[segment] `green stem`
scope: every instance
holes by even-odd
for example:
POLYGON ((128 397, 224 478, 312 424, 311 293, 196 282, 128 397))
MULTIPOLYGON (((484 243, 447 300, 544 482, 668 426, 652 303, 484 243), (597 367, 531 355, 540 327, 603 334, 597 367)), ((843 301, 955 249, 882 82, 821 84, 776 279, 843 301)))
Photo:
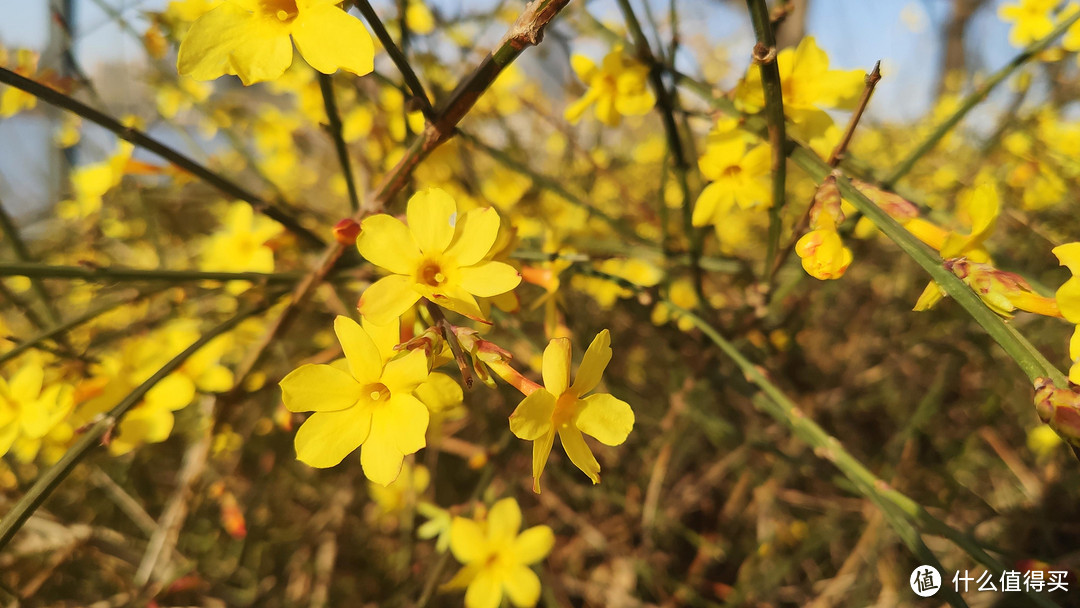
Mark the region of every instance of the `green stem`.
MULTIPOLYGON (((410 64, 404 53, 393 40, 371 5, 367 0, 354 0, 354 4, 368 23, 391 59, 400 72, 405 83, 413 97, 420 106, 418 109, 423 112, 425 116, 429 116, 432 109, 431 103, 423 86, 410 64)), ((403 39, 405 36, 403 27, 403 39)))
POLYGON ((66 95, 0 66, 0 82, 24 91, 50 104, 71 112, 110 131, 122 139, 150 151, 167 160, 178 167, 198 177, 227 195, 247 202, 256 210, 277 221, 301 238, 316 246, 325 246, 324 241, 318 235, 299 224, 297 220, 272 204, 225 177, 196 162, 192 159, 135 128, 126 126, 113 118, 66 95))
MULTIPOLYGON (((705 300, 703 289, 703 274, 700 264, 704 242, 692 222, 692 198, 688 178, 690 168, 675 119, 676 98, 670 94, 663 81, 664 65, 655 58, 642 28, 628 0, 617 0, 633 40, 638 59, 649 68, 649 82, 656 98, 656 106, 661 118, 673 167, 682 198, 682 208, 683 228, 690 247, 691 271, 695 289, 699 298, 705 300)), ((665 205, 663 190, 659 194, 659 205, 665 205)))
POLYGON ((0 365, 13 359, 23 352, 57 336, 65 333, 76 327, 92 320, 121 305, 129 304, 158 292, 166 287, 160 287, 91 309, 79 316, 62 323, 42 332, 30 339, 19 343, 9 351, 0 354, 0 365))
POLYGON ((0 276, 24 276, 34 278, 60 278, 102 282, 107 281, 153 281, 186 282, 206 280, 224 281, 243 280, 259 283, 294 283, 302 277, 302 273, 290 272, 270 273, 248 272, 232 272, 150 269, 133 269, 105 267, 59 266, 35 263, 0 263, 0 276))
POLYGON ((772 153, 772 204, 769 208, 769 224, 765 266, 765 274, 770 276, 779 245, 781 229, 781 211, 785 203, 786 189, 786 163, 787 153, 785 149, 787 140, 781 81, 778 67, 776 42, 770 21, 769 12, 765 0, 746 0, 757 42, 753 50, 753 60, 759 66, 764 95, 768 137, 772 153))
POLYGON ((319 73, 318 78, 323 99, 325 111, 328 119, 328 129, 333 140, 338 158, 346 184, 350 203, 350 207, 353 213, 359 212, 360 204, 351 164, 347 147, 343 137, 343 128, 336 102, 333 87, 333 79, 331 75, 319 73))
POLYGON ((201 348, 216 337, 230 331, 246 319, 261 312, 270 306, 270 301, 259 306, 240 313, 204 334, 195 342, 167 363, 85 431, 65 453, 57 463, 44 470, 29 490, 0 521, 0 551, 4 548, 27 520, 89 452, 110 432, 126 413, 138 404, 149 390, 170 374, 201 348))
POLYGON ((956 110, 933 130, 908 156, 904 158, 890 174, 881 181, 882 187, 889 189, 912 169, 916 162, 935 147, 940 140, 948 133, 977 105, 985 99, 990 92, 1020 67, 1046 49, 1080 19, 1080 11, 1060 23, 1046 36, 1028 46, 966 97, 956 110))
MULTIPOLYGON (((664 300, 668 305, 689 320, 713 342, 726 356, 732 360, 748 380, 760 390, 764 398, 755 400, 755 404, 778 422, 784 425, 797 437, 812 447, 815 455, 831 463, 852 482, 859 493, 882 508, 888 520, 909 546, 921 547, 917 553, 921 558, 928 559, 933 556, 925 548, 915 531, 903 526, 896 526, 898 514, 928 532, 948 539, 974 559, 997 574, 1005 570, 1005 564, 987 553, 976 540, 933 516, 922 506, 875 475, 845 449, 839 440, 830 435, 810 418, 771 381, 759 367, 749 360, 730 342, 704 320, 669 300, 664 300)), ((1054 606, 1053 602, 1043 599, 1039 594, 1031 593, 1027 597, 1042 606, 1054 606)))
MULTIPOLYGON (((0 231, 9 241, 17 259, 22 262, 28 262, 32 259, 16 225, 0 200, 0 231)), ((55 307, 53 299, 38 278, 31 278, 31 286, 45 307, 49 320, 54 324, 59 322, 59 315, 55 307)))

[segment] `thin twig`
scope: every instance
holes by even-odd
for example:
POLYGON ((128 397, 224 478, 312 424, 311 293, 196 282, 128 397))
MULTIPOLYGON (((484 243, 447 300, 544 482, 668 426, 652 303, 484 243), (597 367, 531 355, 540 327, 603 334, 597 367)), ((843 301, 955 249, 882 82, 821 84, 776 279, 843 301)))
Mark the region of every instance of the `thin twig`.
MULTIPOLYGON (((10 241, 11 247, 17 259, 22 262, 28 262, 32 260, 29 251, 21 237, 20 233, 13 220, 0 200, 0 232, 10 241)), ((39 277, 31 277, 31 285, 35 292, 42 302, 50 321, 54 324, 59 322, 60 317, 55 307, 55 301, 45 288, 39 277)))
POLYGON ((87 429, 82 434, 56 463, 43 471, 32 486, 0 520, 0 550, 5 547, 26 521, 68 475, 82 459, 88 455, 127 413, 138 404, 149 390, 180 366, 190 357, 215 338, 230 331, 245 320, 266 310, 270 306, 271 300, 241 312, 225 322, 209 330, 187 348, 172 359, 130 393, 120 402, 87 429))
POLYGON ((778 67, 776 42, 765 0, 747 0, 748 9, 757 41, 753 49, 753 61, 759 66, 764 97, 768 136, 772 154, 771 170, 772 178, 772 203, 769 208, 769 223, 766 256, 766 280, 771 279, 780 239, 781 227, 781 211, 785 203, 786 191, 786 129, 784 113, 782 86, 778 67))
POLYGON ((113 118, 71 97, 0 66, 0 82, 24 91, 50 104, 71 112, 108 130, 124 140, 153 152, 180 168, 198 177, 231 197, 246 201, 256 210, 277 221, 296 235, 316 246, 325 246, 323 239, 303 226, 295 219, 274 205, 227 178, 135 128, 126 126, 113 118))
POLYGON ((413 97, 412 104, 406 103, 407 107, 413 104, 419 104, 416 108, 427 117, 431 117, 432 109, 431 102, 424 88, 405 55, 393 40, 371 5, 367 0, 354 0, 353 4, 357 7, 368 23, 391 59, 400 72, 405 83, 413 97))
MULTIPOLYGON (((392 198, 403 189, 415 168, 435 149, 451 138, 456 132, 456 126, 506 66, 515 60, 526 47, 539 44, 548 25, 570 0, 534 0, 525 9, 506 34, 495 50, 488 54, 472 72, 464 78, 426 124, 424 131, 416 137, 401 159, 383 179, 370 200, 353 218, 357 222, 368 216, 382 211, 392 198)), ((332 270, 346 250, 346 245, 334 242, 323 253, 318 263, 296 287, 288 304, 269 325, 261 340, 262 347, 254 349, 237 368, 235 387, 240 387, 243 381, 259 361, 272 341, 291 321, 299 307, 332 270)))
MULTIPOLYGON (((633 40, 638 59, 649 68, 649 82, 656 98, 656 106, 661 118, 673 167, 682 198, 683 229, 690 246, 691 274, 697 295, 702 301, 706 300, 703 289, 703 273, 700 265, 703 243, 701 236, 692 223, 692 197, 689 186, 688 175, 690 168, 674 116, 676 104, 675 98, 669 92, 664 84, 662 74, 665 68, 654 56, 639 22, 628 0, 617 0, 633 40)), ((659 205, 666 205, 662 191, 659 197, 659 205)))
POLYGON ((471 369, 452 326, 446 318, 439 306, 429 300, 425 300, 426 308, 451 351, 459 368, 463 383, 466 389, 471 389, 473 385, 473 379, 471 369))
POLYGON ((1080 11, 1060 22, 1049 34, 1029 45, 1004 66, 996 72, 964 99, 953 113, 942 122, 881 181, 881 187, 889 189, 912 169, 918 160, 933 149, 941 139, 955 127, 972 109, 986 98, 992 90, 1007 79, 1012 73, 1046 49, 1080 19, 1080 11))
POLYGON ((190 282, 207 280, 220 281, 242 280, 257 283, 294 283, 304 276, 297 272, 264 273, 258 272, 238 272, 127 268, 88 266, 63 266, 35 263, 2 263, 0 267, 0 277, 9 276, 20 276, 42 278, 56 278, 82 280, 92 282, 125 281, 147 281, 190 282))
MULTIPOLYGON (((837 167, 842 159, 858 125, 867 107, 874 90, 881 77, 879 59, 870 73, 866 75, 864 89, 857 105, 840 140, 834 148, 826 162, 831 167, 837 167)), ((781 253, 774 259, 768 277, 772 278, 779 270, 793 251, 796 243, 809 224, 810 208, 809 204, 793 231, 792 239, 781 253)))
POLYGON ((328 122, 328 130, 334 142, 336 151, 348 192, 351 210, 354 214, 360 210, 360 203, 347 147, 343 137, 343 128, 336 102, 333 87, 333 76, 319 73, 318 78, 328 122))

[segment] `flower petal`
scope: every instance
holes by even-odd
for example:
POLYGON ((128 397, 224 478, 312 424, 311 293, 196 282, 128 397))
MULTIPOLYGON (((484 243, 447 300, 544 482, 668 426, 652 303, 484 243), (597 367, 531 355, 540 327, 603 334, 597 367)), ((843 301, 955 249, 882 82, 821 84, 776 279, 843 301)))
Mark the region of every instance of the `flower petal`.
POLYGON ((465 608, 498 608, 502 600, 502 584, 497 574, 492 568, 486 568, 479 571, 466 591, 465 598, 465 608))
POLYGON ((438 305, 480 322, 490 324, 473 295, 457 285, 445 284, 429 298, 438 305))
POLYGON ((539 389, 532 392, 521 401, 509 418, 510 428, 514 435, 523 440, 534 441, 552 430, 552 417, 557 399, 545 389, 539 389))
POLYGON ((180 45, 177 61, 178 73, 200 80, 213 80, 225 74, 229 67, 229 54, 236 42, 244 37, 245 27, 252 18, 250 13, 231 3, 225 2, 197 19, 191 26, 180 45))
POLYGON ((376 214, 363 220, 356 244, 361 255, 370 262, 395 274, 412 275, 421 261, 421 254, 413 240, 408 227, 397 218, 384 214, 376 214))
POLYGON ((411 393, 418 385, 426 380, 429 374, 429 365, 426 353, 421 349, 416 349, 399 358, 388 362, 383 370, 380 381, 395 395, 411 393))
POLYGON ((447 192, 437 188, 427 188, 416 193, 410 198, 407 208, 408 225, 416 244, 424 254, 429 255, 444 252, 452 241, 455 231, 453 222, 456 211, 456 202, 447 192))
POLYGON ((478 561, 487 558, 487 540, 482 526, 474 520, 456 516, 451 523, 450 538, 450 549, 455 559, 464 564, 478 561))
POLYGON ((571 358, 571 341, 567 338, 555 338, 550 341, 543 354, 542 373, 545 389, 558 399, 569 387, 569 381, 571 358))
POLYGON ((413 454, 426 445, 426 433, 429 421, 429 410, 414 396, 406 394, 396 394, 386 403, 373 409, 373 419, 372 423, 374 431, 391 438, 395 449, 403 455, 413 454))
POLYGON ((370 481, 386 486, 396 480, 400 472, 404 455, 396 446, 395 438, 382 426, 375 424, 383 420, 377 420, 373 410, 371 432, 361 448, 361 462, 364 473, 370 481))
POLYGON ((399 344, 401 340, 400 327, 400 319, 395 319, 389 323, 384 325, 380 325, 373 322, 370 318, 362 317, 361 322, 361 326, 375 344, 383 363, 400 353, 393 348, 399 344))
POLYGON ((312 467, 326 468, 335 466, 367 440, 372 426, 372 411, 370 407, 358 406, 339 411, 313 413, 298 429, 294 441, 298 459, 312 467))
POLYGON ((538 525, 525 530, 514 540, 512 553, 521 564, 533 564, 545 558, 553 548, 555 540, 552 529, 546 525, 538 525))
POLYGON ((581 431, 595 438, 606 445, 612 446, 622 444, 632 429, 635 421, 635 416, 629 404, 616 398, 609 394, 595 394, 582 400, 584 405, 576 417, 575 426, 581 431))
POLYGON ((283 396, 283 403, 288 410, 294 412, 314 411, 319 412, 326 412, 342 410, 354 406, 361 397, 362 385, 347 372, 324 364, 305 364, 291 372, 279 382, 283 396))
POLYGON ((533 570, 523 565, 517 565, 504 571, 502 585, 512 604, 519 608, 530 608, 536 605, 541 593, 541 583, 539 578, 533 570))
POLYGON ((382 368, 382 359, 374 341, 362 327, 350 318, 340 315, 335 318, 334 327, 335 333, 341 345, 347 361, 349 370, 356 381, 363 385, 378 381, 382 368))
POLYGON ((249 34, 236 41, 229 55, 229 66, 240 78, 244 85, 250 85, 258 82, 278 79, 292 64, 293 48, 288 35, 273 32, 271 28, 265 28, 270 31, 261 31, 256 34, 249 34))
POLYGON ((569 427, 559 428, 559 435, 565 451, 573 463, 591 479, 594 484, 599 483, 599 476, 600 466, 586 443, 582 434, 577 428, 569 427))
POLYGON ((517 287, 521 280, 521 275, 516 269, 506 263, 494 261, 488 261, 471 266, 463 267, 459 269, 460 284, 467 292, 480 297, 492 297, 509 291, 517 287))
POLYGON ((496 241, 500 224, 500 219, 497 212, 493 207, 473 209, 463 214, 456 223, 454 238, 446 250, 445 257, 452 260, 459 266, 470 266, 476 264, 488 254, 496 241))
POLYGON ((308 64, 323 74, 332 74, 340 68, 361 76, 373 71, 374 46, 371 36, 361 21, 333 4, 323 4, 301 10, 291 29, 293 40, 301 55, 308 64))
POLYGON ((408 276, 395 274, 383 278, 370 285, 362 294, 358 304, 358 309, 361 315, 369 317, 375 324, 384 325, 391 323, 407 311, 422 296, 413 287, 414 281, 408 276))
POLYGON ((495 503, 491 508, 488 515, 488 525, 487 536, 490 544, 497 547, 512 543, 517 536, 520 529, 522 518, 520 508, 516 500, 512 498, 505 498, 495 503))
POLYGON ((533 442, 533 456, 532 463, 534 482, 533 487, 533 491, 538 494, 540 493, 540 479, 549 458, 553 444, 555 435, 555 430, 553 429, 533 442))
POLYGON ((606 368, 612 356, 612 350, 610 346, 610 332, 604 328, 594 339, 588 348, 578 369, 571 391, 579 397, 594 389, 599 383, 606 368))

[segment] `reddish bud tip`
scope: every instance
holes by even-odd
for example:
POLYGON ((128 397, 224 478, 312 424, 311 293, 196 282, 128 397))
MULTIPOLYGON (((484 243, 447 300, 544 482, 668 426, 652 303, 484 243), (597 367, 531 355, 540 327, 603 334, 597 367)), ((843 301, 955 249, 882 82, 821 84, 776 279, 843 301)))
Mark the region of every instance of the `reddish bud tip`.
POLYGON ((361 231, 361 227, 357 222, 350 218, 345 218, 340 221, 334 226, 332 230, 336 241, 342 244, 354 244, 361 231))

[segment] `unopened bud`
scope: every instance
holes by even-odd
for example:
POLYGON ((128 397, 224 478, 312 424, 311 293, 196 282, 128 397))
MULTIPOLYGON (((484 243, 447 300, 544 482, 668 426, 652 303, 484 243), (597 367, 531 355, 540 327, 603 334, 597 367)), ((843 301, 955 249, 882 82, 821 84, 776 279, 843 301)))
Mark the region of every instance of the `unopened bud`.
POLYGON ((351 245, 355 243, 361 231, 361 226, 357 222, 350 218, 345 218, 338 222, 332 229, 335 239, 338 243, 351 245))

